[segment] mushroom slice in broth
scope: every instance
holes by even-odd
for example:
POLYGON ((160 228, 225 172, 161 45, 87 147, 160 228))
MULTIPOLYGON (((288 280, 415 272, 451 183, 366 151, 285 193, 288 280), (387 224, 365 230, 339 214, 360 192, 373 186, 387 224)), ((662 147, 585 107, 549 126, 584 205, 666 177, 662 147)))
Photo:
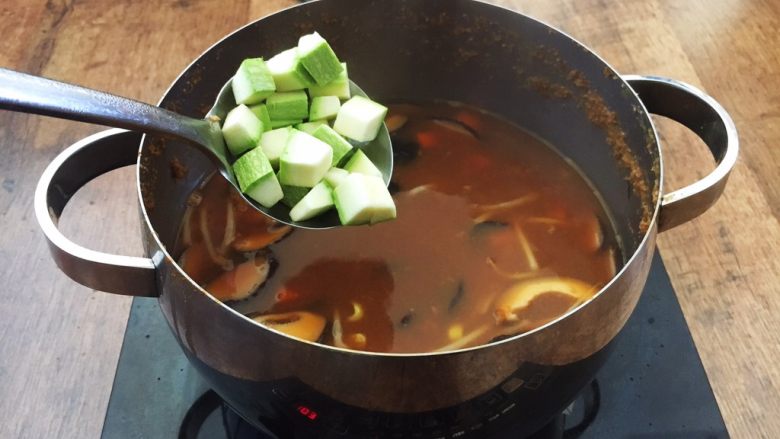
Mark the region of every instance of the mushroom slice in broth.
POLYGON ((325 318, 317 314, 305 311, 296 311, 287 313, 262 315, 253 317, 253 320, 263 325, 279 331, 291 336, 314 342, 318 341, 322 335, 327 322, 325 318))
POLYGON ((292 231, 292 227, 287 225, 282 226, 271 226, 266 229, 257 230, 252 233, 238 236, 232 243, 232 248, 237 251, 244 252, 258 251, 269 246, 279 241, 286 236, 292 231))
POLYGON ((242 300, 253 294, 267 280, 271 266, 271 261, 267 254, 262 253, 256 255, 251 259, 236 266, 233 270, 222 273, 219 277, 207 284, 205 288, 218 299, 222 301, 233 301, 242 300))
POLYGON ((547 277, 526 280, 515 284, 499 296, 495 304, 494 315, 497 324, 510 324, 524 321, 537 321, 546 320, 557 317, 592 296, 595 291, 595 287, 579 280, 561 277, 547 277), (546 306, 550 310, 542 315, 527 315, 533 307, 535 301, 545 299, 554 300, 560 304, 546 306))

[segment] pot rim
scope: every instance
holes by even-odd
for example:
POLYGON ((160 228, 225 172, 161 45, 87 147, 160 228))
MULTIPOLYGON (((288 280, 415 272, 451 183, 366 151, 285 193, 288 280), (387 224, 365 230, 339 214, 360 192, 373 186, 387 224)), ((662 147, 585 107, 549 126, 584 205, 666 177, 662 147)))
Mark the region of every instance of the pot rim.
MULTIPOLYGON (((485 7, 499 9, 507 13, 516 14, 552 30, 579 46, 610 70, 625 88, 631 92, 637 106, 642 110, 640 116, 645 118, 653 134, 653 146, 658 158, 657 190, 652 194, 655 195, 653 213, 647 228, 633 253, 623 264, 614 276, 589 299, 551 321, 532 330, 500 340, 471 347, 439 352, 421 352, 405 353, 361 351, 337 347, 296 338, 258 323, 217 299, 206 290, 191 279, 170 254, 166 246, 162 243, 149 218, 141 191, 141 162, 142 154, 148 135, 143 133, 139 147, 138 158, 136 165, 136 189, 143 219, 159 250, 177 271, 182 276, 195 288, 218 306, 249 323, 295 342, 303 343, 315 348, 321 348, 343 354, 366 356, 373 357, 418 358, 464 354, 494 347, 530 336, 547 329, 581 310, 599 298, 620 279, 639 256, 655 234, 663 195, 664 172, 663 155, 659 143, 657 130, 648 110, 637 94, 617 70, 597 53, 574 37, 555 26, 507 7, 488 3, 483 0, 467 0, 485 7)), ((186 66, 165 91, 156 105, 160 106, 181 78, 200 60, 208 53, 236 34, 269 17, 325 0, 317 0, 310 2, 297 4, 261 17, 234 30, 223 37, 210 46, 186 66)))

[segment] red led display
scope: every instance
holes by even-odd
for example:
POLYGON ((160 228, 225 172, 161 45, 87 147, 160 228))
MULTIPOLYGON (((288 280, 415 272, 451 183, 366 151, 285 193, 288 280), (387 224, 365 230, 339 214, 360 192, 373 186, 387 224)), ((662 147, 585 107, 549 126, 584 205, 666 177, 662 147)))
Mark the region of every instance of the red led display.
POLYGON ((298 405, 297 410, 300 414, 304 416, 310 420, 316 420, 318 416, 318 413, 310 408, 302 405, 298 405))

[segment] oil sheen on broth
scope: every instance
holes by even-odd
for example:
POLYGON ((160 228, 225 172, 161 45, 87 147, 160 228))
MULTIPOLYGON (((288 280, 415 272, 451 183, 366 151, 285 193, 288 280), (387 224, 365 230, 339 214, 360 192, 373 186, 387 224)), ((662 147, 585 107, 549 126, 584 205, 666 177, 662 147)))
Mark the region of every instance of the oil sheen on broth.
POLYGON ((584 178, 557 153, 531 135, 506 121, 465 106, 441 103, 392 105, 387 121, 393 135, 395 166, 391 188, 397 205, 398 219, 373 226, 349 227, 318 231, 292 230, 247 207, 221 178, 213 178, 201 189, 192 194, 179 239, 180 263, 188 274, 220 300, 257 321, 297 337, 345 348, 383 352, 427 352, 466 348, 530 330, 551 321, 586 300, 616 274, 619 251, 601 203, 584 178))

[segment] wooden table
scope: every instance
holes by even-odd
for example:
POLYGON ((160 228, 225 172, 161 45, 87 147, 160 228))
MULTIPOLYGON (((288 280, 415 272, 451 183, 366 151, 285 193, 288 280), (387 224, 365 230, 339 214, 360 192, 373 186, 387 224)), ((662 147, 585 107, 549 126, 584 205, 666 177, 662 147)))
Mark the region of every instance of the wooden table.
MULTIPOLYGON (((722 200, 703 217, 662 235, 658 243, 731 434, 736 437, 780 437, 780 317, 780 223, 780 32, 780 4, 773 0, 622 0, 507 0, 496 2, 547 21, 591 46, 620 72, 665 75, 705 88, 731 112, 741 134, 742 154, 722 200)), ((102 127, 0 112, 0 265, 0 437, 99 437, 131 300, 92 291, 73 283, 58 271, 50 259, 32 213, 33 188, 45 165, 65 146, 102 127)), ((155 102, 179 72, 215 40, 237 27, 295 2, 288 0, 197 1, 5 0, 0 6, 1 66, 106 90, 148 102, 155 102)), ((121 238, 139 236, 132 168, 124 169, 98 179, 78 194, 62 220, 65 232, 78 242, 100 250, 141 255, 140 239, 121 238)), ((661 121, 661 134, 667 145, 667 185, 674 188, 705 174, 713 165, 702 143, 672 123, 661 121)))

